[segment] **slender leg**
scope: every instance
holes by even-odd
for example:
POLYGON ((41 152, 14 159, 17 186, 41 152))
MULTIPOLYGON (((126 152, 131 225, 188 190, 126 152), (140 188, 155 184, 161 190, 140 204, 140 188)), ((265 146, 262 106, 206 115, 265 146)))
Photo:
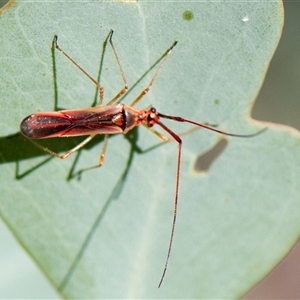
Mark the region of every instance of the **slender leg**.
POLYGON ((93 166, 81 169, 71 176, 79 176, 80 179, 81 174, 85 171, 86 171, 100 167, 104 164, 105 154, 107 146, 108 140, 108 136, 107 133, 104 137, 104 139, 101 151, 99 157, 99 159, 98 164, 93 166))
MULTIPOLYGON (((82 148, 93 139, 96 135, 90 135, 84 140, 80 143, 70 150, 69 150, 62 154, 61 155, 51 150, 46 147, 44 147, 38 143, 33 140, 30 140, 31 142, 44 151, 60 159, 64 159, 68 157, 75 152, 81 149, 82 148)), ((108 136, 107 133, 104 137, 104 139, 102 147, 99 158, 98 165, 83 169, 83 170, 80 171, 91 169, 102 166, 104 162, 106 149, 107 147, 108 140, 108 136)))
POLYGON ((76 146, 70 150, 69 150, 64 153, 60 155, 57 153, 41 145, 33 140, 29 140, 39 148, 60 159, 64 159, 68 157, 73 153, 76 151, 77 151, 82 148, 96 136, 94 135, 90 135, 84 140, 76 146))
POLYGON ((63 50, 59 47, 57 43, 58 37, 56 34, 54 37, 54 44, 56 49, 58 50, 68 59, 79 69, 96 85, 99 91, 99 106, 101 106, 103 102, 104 88, 89 74, 77 63, 63 50))
POLYGON ((128 91, 128 86, 126 78, 118 56, 112 40, 112 35, 113 37, 114 30, 111 30, 110 33, 109 41, 112 48, 113 52, 115 58, 120 71, 121 75, 124 85, 124 87, 117 93, 115 97, 108 102, 108 105, 115 103, 120 97, 128 91))
MULTIPOLYGON (((143 126, 146 128, 156 135, 161 139, 166 142, 174 141, 174 139, 166 136, 156 130, 152 127, 149 127, 146 125, 143 126)), ((180 137, 182 136, 187 135, 197 130, 199 130, 199 127, 193 127, 185 131, 179 133, 176 135, 180 137)))
POLYGON ((151 127, 149 127, 146 125, 144 125, 144 127, 151 131, 153 133, 161 139, 166 142, 168 142, 172 140, 174 140, 170 138, 165 136, 151 127))
POLYGON ((101 151, 99 158, 99 162, 98 165, 99 167, 103 165, 105 157, 106 147, 107 149, 108 137, 107 133, 104 137, 104 139, 101 151))
MULTIPOLYGON (((96 85, 99 91, 99 105, 100 107, 103 103, 104 88, 87 72, 77 63, 61 48, 60 47, 57 42, 59 36, 55 35, 54 38, 54 44, 56 49, 58 50, 68 59, 79 69, 96 85)), ((128 91, 128 86, 126 78, 118 56, 112 40, 112 35, 113 37, 114 30, 111 30, 109 34, 109 41, 112 48, 113 52, 115 58, 121 74, 122 79, 124 83, 124 87, 117 93, 115 97, 109 101, 108 105, 113 103, 117 101, 120 97, 128 91)))
POLYGON ((158 289, 161 285, 164 279, 167 269, 169 261, 172 248, 173 241, 175 229, 176 220, 178 207, 179 187, 180 179, 181 159, 182 155, 182 141, 180 137, 165 125, 159 121, 158 120, 157 124, 162 127, 165 131, 169 133, 178 144, 177 164, 176 171, 175 193, 174 201, 173 218, 171 231, 168 250, 164 268, 163 271, 158 287, 158 289))
MULTIPOLYGON (((44 151, 48 152, 51 155, 60 159, 64 159, 68 157, 75 152, 82 148, 93 139, 96 135, 93 135, 89 136, 79 144, 73 148, 60 155, 57 153, 41 145, 33 140, 30 140, 31 142, 44 151)), ((107 147, 108 139, 108 135, 105 135, 102 147, 99 158, 98 165, 82 169, 75 174, 79 175, 84 171, 100 167, 103 165, 105 157, 105 152, 107 147)))
POLYGON ((175 46, 177 43, 177 41, 175 41, 172 45, 166 52, 164 55, 164 57, 155 73, 147 86, 140 94, 131 104, 130 106, 134 106, 136 104, 148 93, 154 82, 161 70, 170 54, 171 54, 172 50, 175 46))

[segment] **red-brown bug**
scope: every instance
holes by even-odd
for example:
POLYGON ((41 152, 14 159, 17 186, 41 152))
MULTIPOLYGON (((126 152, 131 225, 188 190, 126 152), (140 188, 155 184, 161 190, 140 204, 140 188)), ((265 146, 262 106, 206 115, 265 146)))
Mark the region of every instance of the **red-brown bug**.
POLYGON ((127 82, 116 51, 112 41, 113 31, 112 29, 109 35, 109 40, 124 83, 124 87, 119 92, 107 105, 102 106, 103 98, 103 87, 68 55, 57 45, 57 36, 54 37, 54 43, 55 47, 89 78, 97 87, 99 91, 99 106, 79 109, 64 110, 53 112, 41 112, 27 116, 20 124, 21 133, 29 139, 38 139, 58 137, 79 136, 89 135, 88 137, 78 145, 70 150, 61 155, 34 142, 39 147, 50 154, 59 158, 64 159, 83 147, 93 138, 98 134, 104 134, 105 136, 97 167, 103 164, 109 134, 126 133, 141 123, 165 141, 171 140, 151 128, 156 124, 163 128, 178 144, 177 165, 176 169, 175 190, 173 219, 167 255, 162 275, 158 287, 162 284, 169 262, 173 239, 177 214, 182 146, 182 141, 179 135, 178 135, 160 121, 163 119, 168 119, 180 122, 189 123, 224 135, 238 137, 252 137, 260 134, 262 130, 253 134, 246 135, 234 134, 221 131, 206 125, 177 116, 171 116, 159 113, 154 107, 144 110, 134 109, 134 105, 140 101, 148 92, 170 54, 177 43, 176 40, 172 45, 165 53, 156 71, 147 86, 130 105, 120 104, 116 104, 118 99, 127 92, 128 88, 127 82))

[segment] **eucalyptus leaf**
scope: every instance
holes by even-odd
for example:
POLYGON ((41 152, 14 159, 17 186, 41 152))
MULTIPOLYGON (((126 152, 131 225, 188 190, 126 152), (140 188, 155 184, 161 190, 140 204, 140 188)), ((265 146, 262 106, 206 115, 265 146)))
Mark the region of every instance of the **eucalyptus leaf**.
MULTIPOLYGON (((0 171, 1 189, 0 212, 3 219, 61 296, 71 298, 238 298, 268 273, 289 250, 298 238, 300 230, 299 175, 299 133, 291 128, 256 122, 250 118, 252 105, 265 77, 266 71, 279 40, 283 24, 282 2, 183 1, 163 2, 156 1, 122 2, 96 1, 52 3, 16 1, 2 12, 0 22, 2 41, 0 45, 1 136, 0 147, 1 167, 0 171), (269 130, 253 138, 226 137, 227 145, 206 172, 197 172, 194 167, 198 157, 213 147, 220 139, 220 135, 204 130, 197 130, 183 137, 183 154, 181 164, 179 205, 174 242, 169 266, 161 289, 157 288, 166 258, 172 221, 177 155, 177 142, 164 143, 144 127, 134 130, 126 136, 118 135, 109 138, 103 167, 83 172, 80 178, 73 176, 78 170, 97 164, 101 147, 102 136, 78 153, 63 161, 52 158, 17 133, 21 119, 36 111, 52 111, 54 107, 69 108, 88 107, 97 100, 97 89, 91 81, 52 46, 53 37, 57 33, 59 46, 93 77, 97 79, 100 70, 100 83, 105 88, 104 103, 108 102, 123 86, 122 78, 109 45, 105 41, 111 29, 115 30, 114 43, 130 89, 121 102, 130 104, 149 82, 157 67, 157 62, 174 41, 178 43, 149 92, 135 107, 143 109, 153 104, 161 113, 180 116, 200 122, 213 124, 220 130, 238 134, 251 134, 267 126, 269 130)), ((80 139, 65 138, 45 141, 46 145, 60 152, 73 147, 80 139)), ((169 121, 165 124, 179 134, 192 127, 169 121)))

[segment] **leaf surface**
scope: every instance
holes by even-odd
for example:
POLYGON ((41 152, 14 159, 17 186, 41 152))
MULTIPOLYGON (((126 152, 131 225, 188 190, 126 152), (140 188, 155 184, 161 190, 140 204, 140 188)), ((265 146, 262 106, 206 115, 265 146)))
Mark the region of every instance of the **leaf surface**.
MULTIPOLYGON (((177 39, 178 43, 149 92, 135 107, 143 109, 153 104, 162 114, 179 115, 196 121, 215 124, 219 130, 242 134, 253 133, 266 126, 250 119, 251 107, 259 90, 280 37, 283 21, 283 11, 281 2, 164 2, 139 1, 138 3, 116 2, 15 3, 1 14, 0 27, 4 42, 0 43, 1 95, 0 99, 2 107, 0 152, 2 164, 0 171, 1 189, 0 214, 14 234, 62 296, 69 298, 238 298, 269 272, 288 251, 298 238, 300 230, 299 211, 299 133, 290 128, 269 124, 269 129, 258 137, 246 139, 227 137, 228 145, 206 173, 197 173, 194 168, 197 157, 214 146, 220 139, 219 135, 201 129, 183 137, 183 150, 178 215, 172 254, 165 280, 161 288, 157 287, 165 261, 172 221, 177 148, 176 142, 163 143, 144 128, 139 128, 126 136, 118 135, 110 137, 103 167, 84 172, 79 180, 75 178, 66 180, 73 167, 75 171, 97 164, 102 137, 88 145, 77 155, 63 161, 52 159, 23 138, 9 136, 18 131, 20 121, 26 116, 37 111, 52 111, 56 100, 59 108, 89 107, 94 100, 97 90, 92 82, 60 53, 51 49, 52 37, 57 33, 59 46, 96 79, 103 60, 100 82, 105 87, 105 104, 123 87, 122 79, 110 47, 103 44, 111 28, 115 30, 113 40, 131 90, 121 101, 129 105, 147 84, 155 72, 154 64, 177 39)), ((79 139, 66 138, 50 141, 50 147, 62 151, 73 147, 79 139)), ((179 134, 191 127, 166 121, 167 126, 179 134)))

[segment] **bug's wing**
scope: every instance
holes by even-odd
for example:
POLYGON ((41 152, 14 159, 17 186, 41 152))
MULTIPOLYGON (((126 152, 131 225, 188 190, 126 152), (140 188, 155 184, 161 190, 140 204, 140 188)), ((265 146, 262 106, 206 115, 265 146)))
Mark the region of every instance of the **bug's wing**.
POLYGON ((20 129, 23 135, 29 138, 37 139, 68 136, 76 136, 102 134, 111 134, 122 133, 123 131, 122 127, 118 126, 114 121, 118 116, 122 117, 122 109, 121 105, 112 105, 114 106, 109 106, 71 110, 66 110, 55 112, 44 112, 33 114, 28 116, 21 122, 20 129))

